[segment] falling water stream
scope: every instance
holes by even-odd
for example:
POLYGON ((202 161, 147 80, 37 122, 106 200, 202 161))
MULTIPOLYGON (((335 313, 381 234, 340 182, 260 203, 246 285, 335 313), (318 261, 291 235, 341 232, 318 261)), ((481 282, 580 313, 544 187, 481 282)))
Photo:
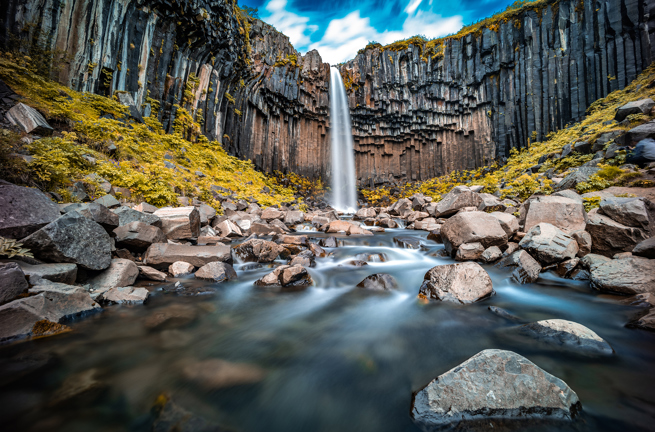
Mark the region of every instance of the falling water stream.
MULTIPOLYGON (((185 410, 238 432, 384 432, 419 431, 409 416, 412 392, 485 348, 514 350, 569 384, 576 391, 584 407, 581 416, 570 425, 528 423, 508 428, 513 431, 651 431, 655 420, 655 368, 655 333, 625 328, 623 324, 641 309, 620 304, 621 297, 598 294, 585 282, 567 281, 547 272, 534 284, 518 285, 504 272, 487 265, 497 295, 484 301, 464 306, 416 299, 425 272, 435 266, 454 262, 438 255, 443 246, 427 239, 427 233, 392 229, 368 238, 339 237, 340 247, 326 249, 331 256, 317 259, 317 266, 309 269, 315 285, 302 292, 277 293, 253 286, 254 281, 271 271, 272 264, 234 264, 239 279, 221 284, 195 280, 192 276, 161 283, 140 281, 152 292, 147 305, 106 307, 105 312, 71 323, 72 333, 0 347, 0 423, 4 432, 11 431, 151 431, 154 419, 153 407, 161 394, 169 395, 185 410), (616 353, 608 358, 583 357, 515 336, 517 324, 492 314, 487 308, 492 305, 502 307, 526 321, 555 318, 574 320, 592 329, 611 344, 616 353), (202 372, 198 362, 217 359, 258 368, 264 372, 258 381, 236 385, 213 385, 189 375, 202 372), (390 293, 368 292, 355 287, 366 275, 387 272, 397 279, 400 290, 390 293), (97 382, 97 391, 86 392, 73 403, 55 403, 66 383, 84 386, 90 373, 97 382), (193 311, 193 319, 173 321, 165 328, 148 328, 149 320, 174 306, 193 311), (190 288, 198 287, 214 295, 185 296, 167 292, 177 281, 190 288), (402 249, 393 242, 394 236, 418 236, 421 249, 402 249), (347 265, 353 258, 370 260, 363 268, 347 265)), ((317 239, 327 234, 307 231, 302 234, 317 239)))
POLYGON ((355 213, 357 205, 357 198, 354 155, 350 113, 347 96, 339 69, 332 67, 331 71, 330 92, 331 149, 332 159, 332 208, 348 213, 355 213))

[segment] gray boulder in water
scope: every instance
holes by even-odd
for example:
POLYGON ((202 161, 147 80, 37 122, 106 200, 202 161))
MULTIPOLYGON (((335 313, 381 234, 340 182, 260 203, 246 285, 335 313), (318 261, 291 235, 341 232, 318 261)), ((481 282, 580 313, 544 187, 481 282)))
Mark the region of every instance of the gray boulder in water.
POLYGON ((527 324, 521 327, 521 332, 526 335, 542 341, 547 344, 569 350, 578 352, 584 354, 609 355, 615 353, 610 345, 593 331, 583 325, 570 321, 559 319, 554 319, 550 320, 544 320, 527 324))
POLYGON ((489 419, 543 419, 572 420, 581 408, 577 394, 562 380, 550 374, 525 358, 511 351, 497 350, 484 350, 458 366, 441 375, 415 394, 412 402, 411 415, 415 422, 426 430, 435 430, 462 422, 473 422, 489 419))
POLYGON ((429 298, 438 300, 464 304, 472 303, 483 299, 494 294, 492 282, 488 274, 479 264, 471 262, 459 263, 461 264, 443 265, 434 267, 427 272, 424 277, 424 281, 418 293, 429 298))

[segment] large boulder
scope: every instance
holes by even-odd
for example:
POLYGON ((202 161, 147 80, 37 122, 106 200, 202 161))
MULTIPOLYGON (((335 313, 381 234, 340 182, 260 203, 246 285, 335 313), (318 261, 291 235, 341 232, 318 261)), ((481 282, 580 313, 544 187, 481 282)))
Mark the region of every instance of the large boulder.
POLYGON ((580 183, 589 181, 590 177, 598 172, 601 169, 594 167, 581 167, 576 169, 559 182, 555 188, 557 192, 568 189, 574 189, 580 183))
POLYGON ((655 121, 650 121, 629 130, 626 134, 626 143, 634 142, 638 142, 648 138, 655 138, 655 121))
POLYGON ((398 284, 395 278, 389 274, 383 273, 379 273, 368 276, 357 285, 358 288, 363 288, 367 290, 376 291, 390 291, 398 289, 398 284))
POLYGON ((456 213, 461 209, 465 207, 473 207, 478 208, 483 201, 482 197, 465 186, 457 186, 444 196, 437 204, 432 215, 436 217, 447 217, 456 213))
POLYGON ((543 222, 532 227, 518 245, 527 251, 540 262, 546 264, 552 264, 574 258, 578 251, 578 244, 573 238, 555 226, 548 223, 543 222))
POLYGON ((110 210, 114 213, 119 216, 119 226, 125 225, 132 222, 137 221, 145 223, 149 225, 160 227, 162 226, 161 219, 157 216, 153 214, 145 212, 138 211, 126 206, 122 206, 112 210, 110 210))
POLYGON ((144 304, 149 296, 149 292, 146 288, 126 287, 116 287, 110 289, 104 293, 99 298, 100 301, 105 304, 144 304))
MULTIPOLYGON (((95 302, 83 288, 76 287, 63 284, 48 282, 30 289, 32 296, 15 300, 0 307, 0 343, 30 337, 44 332, 43 328, 49 329, 58 328, 52 324, 63 322, 69 319, 86 315, 100 311, 101 307, 95 302)), ((52 334, 55 332, 46 330, 45 334, 52 334)))
POLYGON ((593 331, 586 327, 578 323, 560 319, 549 319, 523 325, 520 329, 521 333, 542 341, 548 344, 585 354, 607 355, 611 355, 614 351, 608 343, 593 331))
POLYGON ((132 260, 117 258, 111 260, 111 264, 109 268, 105 270, 101 273, 88 281, 92 295, 94 298, 112 288, 130 286, 134 284, 139 274, 139 270, 137 266, 132 260))
POLYGON ((119 227, 114 230, 115 238, 117 246, 137 251, 145 251, 154 243, 164 243, 167 241, 166 237, 160 228, 137 221, 135 221, 119 227))
POLYGON ((30 249, 36 258, 46 261, 58 263, 74 263, 88 270, 103 270, 109 267, 111 260, 111 246, 110 237, 102 226, 74 211, 62 216, 32 234, 23 240, 24 247, 30 249))
POLYGON ((60 263, 56 264, 40 264, 34 265, 20 261, 16 261, 27 278, 33 285, 41 279, 67 284, 71 284, 75 283, 77 276, 77 265, 75 264, 60 263))
POLYGON ((490 349, 480 352, 463 363, 438 377, 414 395, 411 410, 411 416, 424 430, 435 430, 445 428, 452 424, 459 424, 469 422, 480 422, 492 418, 507 419, 546 418, 571 420, 580 411, 581 405, 576 394, 566 383, 543 370, 527 359, 511 351, 497 350, 490 349))
POLYGON ((8 263, 0 263, 0 304, 3 304, 12 300, 13 300, 20 295, 26 292, 29 286, 21 267, 16 263, 10 262, 8 263))
POLYGON ((441 228, 441 237, 445 246, 447 251, 452 254, 464 243, 471 243, 480 242, 485 249, 491 246, 502 246, 508 243, 508 239, 507 234, 496 217, 486 213, 477 211, 470 212, 462 212, 448 219, 441 228))
POLYGON ((601 200, 599 211, 613 220, 623 225, 642 229, 647 233, 651 232, 651 227, 655 220, 655 205, 650 201, 644 198, 630 198, 606 197, 601 200))
POLYGON ((619 259, 610 260, 596 265, 590 268, 591 274, 591 286, 597 290, 625 294, 655 293, 655 260, 639 257, 632 256, 619 259))
POLYGON ((237 258, 244 262, 254 262, 267 263, 272 262, 277 259, 279 255, 283 252, 284 247, 273 242, 261 239, 252 239, 235 246, 232 249, 237 258))
POLYGON ((542 269, 541 265, 529 254, 523 250, 518 250, 503 259, 498 265, 499 268, 512 270, 512 278, 521 284, 532 283, 537 280, 542 269))
POLYGON ((638 228, 626 226, 608 217, 595 212, 590 211, 586 230, 590 234, 592 241, 591 251, 596 254, 599 254, 611 257, 618 253, 625 252, 631 252, 636 245, 648 238, 645 232, 638 228))
POLYGON ((92 203, 78 203, 72 204, 64 208, 62 212, 67 213, 71 211, 76 211, 82 215, 96 222, 105 228, 106 231, 110 233, 119 226, 119 216, 111 211, 103 205, 94 202, 92 203))
POLYGON ((525 202, 525 210, 524 231, 526 232, 539 223, 545 222, 555 226, 567 233, 571 233, 575 231, 584 230, 586 225, 586 213, 582 202, 570 198, 559 196, 539 196, 525 202))
POLYGON ((195 246, 161 243, 156 243, 149 247, 144 257, 144 263, 159 269, 167 268, 174 263, 180 261, 186 262, 196 267, 201 267, 211 262, 232 262, 230 247, 226 245, 220 244, 213 246, 195 246))
POLYGON ((626 119, 629 115, 636 114, 650 114, 651 109, 655 106, 655 101, 649 98, 639 100, 630 102, 620 107, 617 111, 615 115, 615 119, 617 122, 621 122, 626 119))
POLYGON ((276 289, 289 290, 301 290, 313 285, 313 280, 305 268, 299 265, 290 266, 288 265, 284 265, 277 268, 272 272, 266 275, 255 282, 256 287, 257 286, 276 289))
POLYGON ((161 219, 162 227, 163 232, 168 239, 182 239, 197 238, 200 234, 200 215, 197 209, 191 205, 187 207, 171 208, 161 208, 153 214, 161 219))
POLYGON ((466 304, 476 302, 494 294, 493 287, 491 279, 487 273, 479 264, 471 262, 457 264, 436 266, 431 269, 425 274, 423 283, 418 293, 428 298, 457 303, 466 304))
POLYGON ((228 281, 237 278, 237 273, 231 265, 221 262, 213 262, 203 266, 194 274, 197 279, 207 280, 219 283, 228 281))
POLYGON ((32 133, 40 135, 50 135, 53 133, 53 129, 47 122, 43 116, 35 109, 22 103, 17 103, 4 115, 9 122, 18 127, 25 133, 32 133))
POLYGON ((56 220, 60 215, 59 207, 44 194, 37 189, 18 186, 0 180, 0 237, 16 239, 21 239, 35 232, 41 228, 56 220))

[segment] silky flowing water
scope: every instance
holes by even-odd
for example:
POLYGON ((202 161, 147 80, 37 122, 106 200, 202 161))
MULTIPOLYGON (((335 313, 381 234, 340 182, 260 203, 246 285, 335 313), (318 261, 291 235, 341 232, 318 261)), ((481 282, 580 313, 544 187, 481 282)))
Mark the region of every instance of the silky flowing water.
POLYGON ((333 67, 331 71, 330 83, 330 121, 332 177, 331 185, 332 189, 332 208, 349 213, 355 213, 357 206, 357 198, 355 164, 351 123, 347 96, 341 75, 338 69, 333 67))
MULTIPOLYGON (((619 303, 620 297, 597 294, 586 283, 564 280, 546 273, 536 284, 519 285, 509 279, 509 274, 487 265, 497 295, 477 304, 461 306, 433 301, 426 304, 416 297, 424 275, 431 267, 453 262, 436 255, 443 246, 427 240, 427 233, 389 230, 369 238, 340 238, 341 247, 329 249, 333 256, 317 259, 317 267, 309 269, 316 285, 302 292, 276 293, 252 286, 254 281, 270 271, 270 266, 236 265, 238 280, 223 284, 202 283, 191 278, 174 279, 164 284, 146 284, 153 292, 145 306, 108 306, 103 313, 73 322, 72 333, 0 347, 0 423, 3 431, 146 431, 152 429, 152 408, 160 394, 167 394, 188 411, 234 430, 250 432, 335 431, 390 432, 419 430, 410 419, 411 393, 483 349, 494 348, 513 350, 568 383, 577 393, 584 407, 581 416, 567 427, 561 424, 517 425, 511 430, 631 431, 652 430, 655 423, 655 334, 625 328, 623 324, 639 310, 619 303), (617 353, 611 358, 585 357, 551 349, 534 340, 511 337, 515 324, 489 312, 488 305, 503 307, 526 321, 553 318, 571 319, 591 328, 611 344, 617 353), (259 366, 266 374, 259 383, 212 389, 185 378, 181 371, 186 364, 213 358, 259 366), (58 389, 66 378, 93 369, 104 390, 73 405, 52 405, 58 389), (197 311, 197 320, 174 328, 149 331, 143 324, 150 316, 174 304, 185 304, 197 311), (398 281, 401 289, 393 293, 371 293, 354 287, 366 276, 380 272, 391 273, 398 281), (214 295, 180 296, 161 290, 179 280, 185 285, 216 289, 214 295), (385 261, 358 268, 344 264, 358 254, 380 254, 385 261), (420 236, 423 246, 417 251, 394 246, 393 236, 420 236), (24 370, 25 359, 48 359, 47 364, 33 371, 24 370)), ((310 237, 326 236, 309 232, 310 237)))

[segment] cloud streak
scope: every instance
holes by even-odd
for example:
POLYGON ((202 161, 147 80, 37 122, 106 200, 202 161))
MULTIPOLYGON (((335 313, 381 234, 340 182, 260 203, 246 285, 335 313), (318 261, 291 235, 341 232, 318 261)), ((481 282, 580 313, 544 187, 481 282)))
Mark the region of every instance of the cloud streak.
POLYGON ((287 0, 269 0, 265 5, 265 13, 262 18, 288 36, 295 48, 302 52, 317 49, 323 60, 332 64, 340 63, 355 57, 358 50, 362 48, 371 40, 386 44, 420 34, 430 38, 444 36, 458 31, 463 25, 462 15, 446 16, 432 11, 433 1, 409 0, 401 5, 399 16, 383 20, 391 29, 378 30, 372 23, 371 17, 375 17, 375 11, 365 7, 371 3, 362 2, 360 7, 352 10, 344 10, 334 18, 328 21, 319 17, 313 17, 308 14, 303 15, 292 10, 287 0), (321 27, 326 29, 320 34, 321 27))

